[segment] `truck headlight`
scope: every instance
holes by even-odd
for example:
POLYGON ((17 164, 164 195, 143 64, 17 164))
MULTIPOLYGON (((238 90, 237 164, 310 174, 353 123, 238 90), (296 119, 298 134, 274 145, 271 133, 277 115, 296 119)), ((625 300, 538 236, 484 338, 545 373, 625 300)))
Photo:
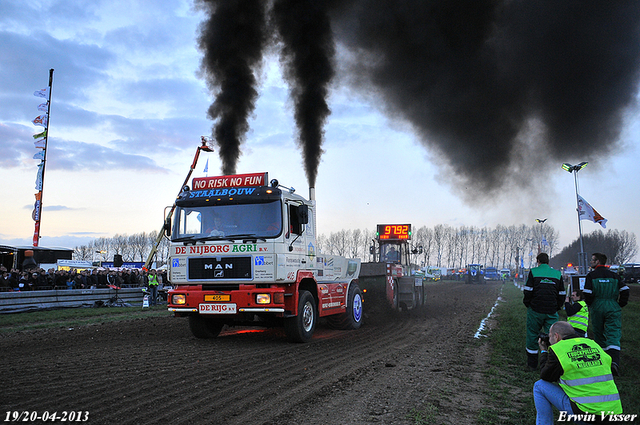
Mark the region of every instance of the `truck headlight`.
POLYGON ((173 294, 171 300, 173 305, 185 305, 186 303, 186 296, 183 294, 173 294))
POLYGON ((270 304, 271 302, 271 295, 269 294, 256 294, 256 303, 259 304, 270 304))

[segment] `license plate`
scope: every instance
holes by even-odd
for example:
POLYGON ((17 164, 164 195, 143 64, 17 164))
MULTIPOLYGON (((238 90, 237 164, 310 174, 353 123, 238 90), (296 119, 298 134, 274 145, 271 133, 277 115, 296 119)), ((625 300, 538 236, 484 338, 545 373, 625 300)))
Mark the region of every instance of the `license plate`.
POLYGON ((226 302, 230 301, 230 295, 205 295, 204 300, 206 302, 226 302))
POLYGON ((223 304, 222 302, 217 304, 199 304, 199 313, 204 314, 236 314, 236 303, 231 303, 223 304))

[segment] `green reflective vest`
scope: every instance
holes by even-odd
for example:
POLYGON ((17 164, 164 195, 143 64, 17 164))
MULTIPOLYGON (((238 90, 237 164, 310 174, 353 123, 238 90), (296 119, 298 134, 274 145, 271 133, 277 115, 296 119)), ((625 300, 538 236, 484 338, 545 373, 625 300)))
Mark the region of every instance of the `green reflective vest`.
POLYGON ((157 277, 157 275, 155 275, 149 274, 148 278, 148 282, 149 286, 158 286, 159 284, 157 277))
POLYGON ((585 413, 601 414, 601 412, 619 414, 623 413, 619 394, 611 372, 611 357, 605 353, 597 343, 587 338, 572 338, 557 342, 550 347, 558 357, 564 372, 559 381, 560 385, 570 399, 585 413))
POLYGON ((570 323, 573 327, 587 333, 589 313, 586 302, 581 300, 581 301, 576 302, 581 305, 582 309, 574 315, 567 318, 568 323, 570 323))

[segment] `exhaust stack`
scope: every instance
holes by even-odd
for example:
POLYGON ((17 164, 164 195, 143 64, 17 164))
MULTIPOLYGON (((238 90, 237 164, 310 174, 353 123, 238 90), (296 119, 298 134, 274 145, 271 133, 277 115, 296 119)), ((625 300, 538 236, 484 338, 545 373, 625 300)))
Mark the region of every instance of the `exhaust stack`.
POLYGON ((315 201, 315 189, 314 187, 310 187, 309 192, 309 200, 314 201, 315 201))

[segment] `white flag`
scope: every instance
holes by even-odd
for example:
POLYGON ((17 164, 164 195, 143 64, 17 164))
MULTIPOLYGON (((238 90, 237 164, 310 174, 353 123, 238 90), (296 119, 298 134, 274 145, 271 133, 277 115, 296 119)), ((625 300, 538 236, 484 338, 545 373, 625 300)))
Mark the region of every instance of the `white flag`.
POLYGON ((45 158, 45 153, 44 149, 42 150, 41 150, 33 156, 33 159, 37 159, 44 160, 45 158))
POLYGON ((48 102, 45 102, 38 105, 37 109, 40 111, 47 112, 48 108, 48 102))
POLYGON ((602 216, 583 198, 578 194, 578 208, 579 216, 580 220, 588 220, 600 224, 604 228, 606 228, 607 219, 602 216))
POLYGON ((43 183, 42 184, 43 168, 43 164, 42 162, 38 165, 38 169, 36 182, 35 189, 39 191, 43 190, 42 189, 43 183))
POLYGON ((45 147, 45 143, 46 143, 44 138, 34 141, 34 144, 36 148, 39 148, 44 149, 45 147))
POLYGON ((208 157, 203 171, 204 173, 208 173, 208 157))
POLYGON ((32 121, 34 125, 39 125, 47 128, 48 120, 47 114, 42 114, 37 117, 32 121))
POLYGON ((34 92, 34 96, 38 97, 47 98, 48 98, 49 94, 49 87, 42 89, 34 92))

